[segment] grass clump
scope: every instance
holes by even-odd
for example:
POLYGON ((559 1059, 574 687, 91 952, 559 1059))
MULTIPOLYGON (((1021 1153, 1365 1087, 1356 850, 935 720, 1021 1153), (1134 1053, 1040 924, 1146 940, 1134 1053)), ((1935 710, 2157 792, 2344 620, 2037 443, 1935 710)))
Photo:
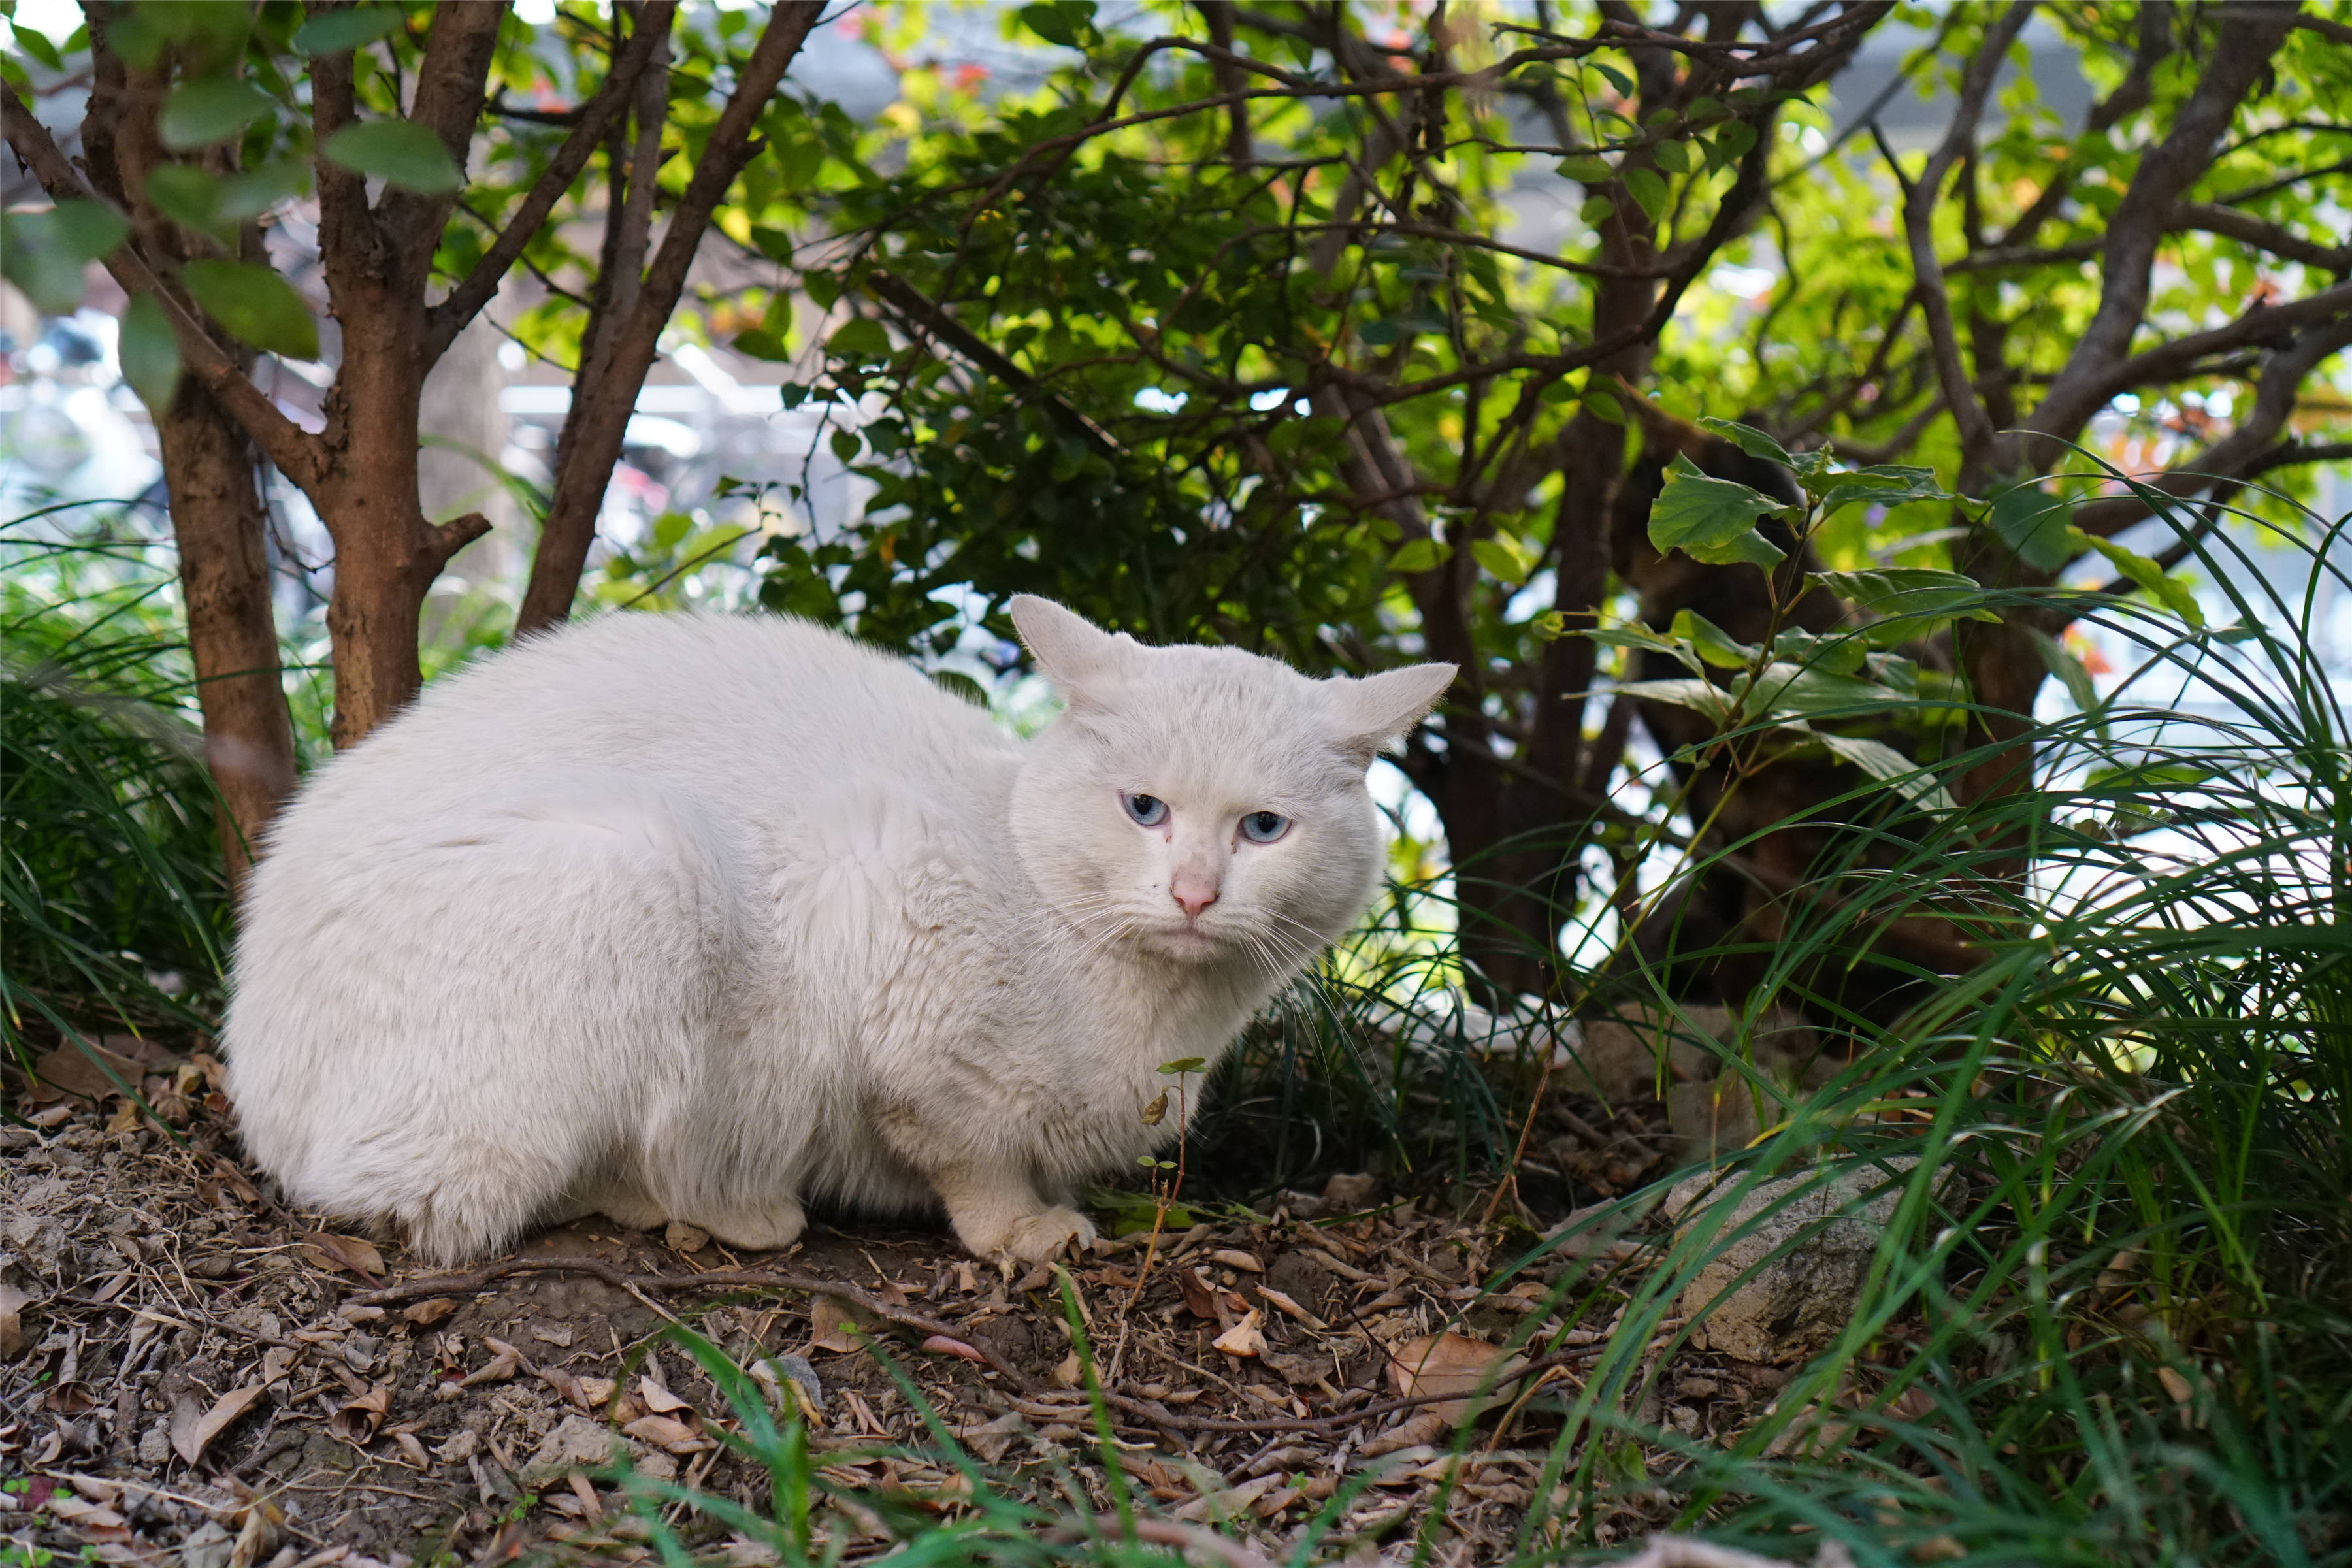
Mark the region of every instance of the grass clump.
POLYGON ((0 534, 0 1043, 21 1062, 60 1041, 163 1028, 203 1029, 216 1014, 229 935, 229 913, 175 583, 158 549, 119 514, 68 527, 70 508, 22 519, 0 534))

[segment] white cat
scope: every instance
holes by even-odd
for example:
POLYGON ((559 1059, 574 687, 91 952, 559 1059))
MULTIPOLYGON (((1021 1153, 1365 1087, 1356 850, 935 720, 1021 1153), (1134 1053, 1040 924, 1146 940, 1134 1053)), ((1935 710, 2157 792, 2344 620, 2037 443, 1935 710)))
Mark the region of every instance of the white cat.
POLYGON ((964 1246, 1035 1260, 1094 1232, 1072 1205, 1074 1183, 1129 1167, 1175 1131, 1142 1119, 1172 1058, 1217 1058, 1250 1016, 1362 912, 1380 881, 1384 840, 1363 779, 1373 754, 1433 705, 1454 674, 1443 664, 1322 682, 1234 648, 1147 647, 1037 597, 1013 601, 1015 625, 1067 708, 1040 737, 1023 743, 906 665, 813 625, 778 618, 615 615, 523 646, 434 686, 413 709, 321 770, 277 824, 248 893, 224 1037, 246 1146, 296 1201, 352 1220, 398 1223, 420 1254, 446 1262, 502 1247, 530 1225, 600 1211, 633 1226, 681 1219, 747 1250, 789 1245, 813 1196, 883 1212, 943 1205, 964 1246))

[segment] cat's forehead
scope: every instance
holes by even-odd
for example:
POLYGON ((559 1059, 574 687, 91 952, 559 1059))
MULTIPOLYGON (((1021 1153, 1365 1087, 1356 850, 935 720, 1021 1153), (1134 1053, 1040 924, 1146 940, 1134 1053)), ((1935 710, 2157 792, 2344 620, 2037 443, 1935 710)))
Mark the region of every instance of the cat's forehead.
POLYGON ((1349 766, 1339 750, 1326 696, 1319 685, 1277 661, 1230 648, 1176 647, 1153 650, 1112 700, 1087 717, 1105 759, 1125 768, 1148 771, 1160 788, 1245 796, 1273 789, 1303 792, 1342 787, 1361 773, 1349 766))

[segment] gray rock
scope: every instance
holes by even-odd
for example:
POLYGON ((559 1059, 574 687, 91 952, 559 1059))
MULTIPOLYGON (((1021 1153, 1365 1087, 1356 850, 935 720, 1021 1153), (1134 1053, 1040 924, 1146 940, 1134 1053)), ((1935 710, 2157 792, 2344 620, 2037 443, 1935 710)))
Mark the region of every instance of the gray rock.
POLYGON ((1665 1205, 1683 1236, 1702 1221, 1716 1237, 1727 1237, 1763 1215, 1756 1228, 1723 1247, 1683 1292, 1676 1310, 1686 1316, 1706 1315, 1693 1333, 1696 1345, 1738 1360, 1764 1363, 1800 1359, 1825 1346, 1849 1321, 1856 1290, 1904 1191, 1904 1182, 1916 1161, 1895 1158, 1885 1164, 1855 1164, 1835 1171, 1807 1171, 1761 1183, 1734 1203, 1736 1180, 1697 1175, 1675 1186, 1665 1205), (1734 1289, 1739 1276, 1777 1251, 1781 1254, 1734 1289))
MULTIPOLYGON (((625 1449, 627 1441, 600 1422, 576 1413, 567 1416, 551 1430, 522 1468, 520 1479, 527 1487, 539 1488, 562 1479, 571 1469, 598 1468, 614 1462, 616 1449, 625 1449)), ((445 1449, 457 1447, 455 1439, 445 1449)))

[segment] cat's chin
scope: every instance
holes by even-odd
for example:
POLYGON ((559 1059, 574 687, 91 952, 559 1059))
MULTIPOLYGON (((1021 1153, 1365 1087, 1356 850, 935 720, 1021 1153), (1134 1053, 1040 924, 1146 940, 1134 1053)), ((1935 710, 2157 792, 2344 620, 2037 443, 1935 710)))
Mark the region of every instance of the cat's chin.
POLYGON ((1138 946, 1155 956, 1189 963, 1204 963, 1229 955, 1231 944, 1189 925, 1146 930, 1139 937, 1138 946))

